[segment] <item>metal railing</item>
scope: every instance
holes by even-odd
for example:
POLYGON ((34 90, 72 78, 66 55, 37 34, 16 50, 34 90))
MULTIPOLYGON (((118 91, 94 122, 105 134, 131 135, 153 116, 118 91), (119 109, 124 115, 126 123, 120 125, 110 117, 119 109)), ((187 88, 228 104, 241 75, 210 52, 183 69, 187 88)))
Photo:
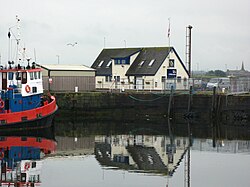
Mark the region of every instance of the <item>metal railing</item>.
POLYGON ((210 79, 204 78, 181 79, 174 79, 166 80, 163 82, 156 82, 153 80, 145 80, 140 83, 136 83, 132 82, 128 83, 122 82, 114 82, 116 81, 108 82, 97 82, 96 85, 96 89, 103 89, 107 90, 112 91, 116 90, 121 92, 130 90, 137 91, 166 91, 164 90, 170 91, 172 86, 175 90, 189 90, 191 85, 192 86, 194 91, 205 92, 214 90, 213 89, 213 87, 216 87, 217 92, 228 94, 234 94, 246 92, 250 92, 250 77, 241 77, 235 78, 237 77, 231 77, 233 78, 228 78, 228 82, 217 82, 213 85, 215 86, 208 85, 210 79))

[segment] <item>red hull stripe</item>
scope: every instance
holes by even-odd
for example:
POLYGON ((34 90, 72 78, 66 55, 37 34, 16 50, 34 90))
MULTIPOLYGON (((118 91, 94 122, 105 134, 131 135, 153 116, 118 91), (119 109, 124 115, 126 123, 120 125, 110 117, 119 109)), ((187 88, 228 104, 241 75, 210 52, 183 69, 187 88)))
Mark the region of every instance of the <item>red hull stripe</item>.
POLYGON ((51 153, 55 152, 56 144, 57 144, 55 141, 43 138, 42 138, 38 141, 37 142, 37 138, 33 137, 27 137, 27 140, 23 141, 22 142, 21 137, 6 137, 6 139, 5 140, 0 142, 0 148, 8 149, 6 148, 9 147, 15 146, 24 147, 33 147, 40 148, 45 154, 50 153, 51 153))
POLYGON ((46 105, 41 107, 30 110, 25 110, 27 111, 9 113, 0 114, 0 120, 5 120, 7 125, 10 124, 15 123, 22 122, 22 118, 24 118, 28 120, 34 120, 40 117, 44 117, 49 115, 55 112, 57 108, 56 103, 55 97, 51 96, 52 101, 46 105))

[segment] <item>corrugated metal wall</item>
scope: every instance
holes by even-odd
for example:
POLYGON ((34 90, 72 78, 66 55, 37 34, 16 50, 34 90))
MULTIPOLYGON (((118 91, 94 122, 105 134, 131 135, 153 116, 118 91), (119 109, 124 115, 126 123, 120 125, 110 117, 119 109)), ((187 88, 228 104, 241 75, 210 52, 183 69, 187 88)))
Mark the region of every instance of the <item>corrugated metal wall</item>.
POLYGON ((75 91, 75 87, 78 87, 78 91, 90 91, 95 90, 95 77, 93 76, 63 76, 65 77, 59 76, 52 76, 52 82, 49 89, 49 79, 46 75, 44 78, 43 76, 43 81, 44 89, 46 90, 64 92, 73 92, 75 91))

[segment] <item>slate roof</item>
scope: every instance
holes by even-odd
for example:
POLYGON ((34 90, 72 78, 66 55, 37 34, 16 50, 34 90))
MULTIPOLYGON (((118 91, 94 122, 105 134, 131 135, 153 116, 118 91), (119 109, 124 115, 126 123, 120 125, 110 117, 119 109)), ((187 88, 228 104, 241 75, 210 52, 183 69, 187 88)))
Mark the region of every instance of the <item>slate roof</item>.
POLYGON ((161 65, 167 57, 169 53, 169 47, 153 47, 151 48, 143 48, 142 50, 133 63, 128 70, 126 74, 128 76, 138 76, 155 75, 157 71, 160 67, 161 65), (151 67, 150 65, 149 67, 149 63, 152 61, 150 60, 154 60, 154 62, 151 67), (144 61, 143 65, 138 65, 143 61, 144 61))
POLYGON ((139 52, 139 54, 134 61, 135 62, 130 62, 131 64, 127 72, 126 71, 126 76, 153 76, 155 75, 162 64, 167 57, 169 53, 170 49, 174 52, 181 63, 183 67, 187 73, 188 75, 188 72, 177 53, 173 47, 148 47, 146 48, 127 48, 107 49, 103 49, 91 67, 92 68, 96 69, 96 74, 97 76, 101 76, 112 75, 112 66, 107 67, 107 65, 110 61, 111 59, 118 58, 123 58, 131 56, 136 53, 139 52), (149 65, 152 59, 155 62, 150 67, 149 65), (102 60, 103 62, 100 68, 98 66, 102 60), (143 61, 144 61, 143 65, 138 65, 143 61))
POLYGON ((140 51, 142 49, 140 48, 117 48, 115 49, 103 49, 97 58, 94 62, 91 67, 92 68, 96 69, 96 75, 99 76, 111 75, 112 73, 112 66, 107 67, 107 66, 111 59, 116 58, 123 58, 128 57, 140 51), (101 61, 104 61, 101 66, 102 67, 98 67, 98 66, 101 61))

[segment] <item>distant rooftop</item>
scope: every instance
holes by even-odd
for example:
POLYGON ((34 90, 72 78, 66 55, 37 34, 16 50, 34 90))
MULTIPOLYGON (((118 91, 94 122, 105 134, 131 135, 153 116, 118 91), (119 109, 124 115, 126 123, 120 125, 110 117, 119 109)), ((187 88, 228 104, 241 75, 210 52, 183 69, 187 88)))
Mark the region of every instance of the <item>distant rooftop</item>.
POLYGON ((88 67, 84 65, 77 65, 73 64, 75 65, 58 64, 46 64, 40 65, 38 65, 45 69, 52 70, 61 70, 76 71, 95 71, 95 69, 88 67))

